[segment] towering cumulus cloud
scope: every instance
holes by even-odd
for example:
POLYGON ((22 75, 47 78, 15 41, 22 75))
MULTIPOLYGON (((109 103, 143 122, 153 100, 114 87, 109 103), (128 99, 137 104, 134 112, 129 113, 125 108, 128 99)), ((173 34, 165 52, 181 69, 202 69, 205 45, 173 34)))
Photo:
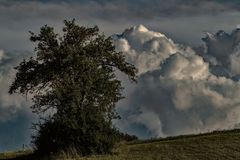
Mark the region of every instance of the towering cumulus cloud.
MULTIPOLYGON (((232 74, 239 74, 237 64, 239 54, 233 49, 230 51, 234 54, 228 55, 228 48, 216 50, 215 48, 221 47, 222 38, 209 40, 209 37, 203 40, 208 41, 206 47, 205 53, 198 54, 190 47, 174 43, 171 39, 160 33, 148 30, 144 25, 140 25, 126 30, 121 34, 113 36, 118 50, 124 52, 128 61, 136 65, 139 71, 139 80, 138 84, 133 86, 126 84, 126 88, 131 88, 131 90, 127 95, 127 99, 119 105, 119 110, 122 114, 124 118, 116 124, 123 130, 137 135, 141 137, 160 137, 184 134, 204 132, 220 129, 228 129, 238 127, 240 120, 240 84, 225 74, 220 75, 213 73, 214 66, 220 64, 227 67, 232 74), (234 55, 238 58, 233 58, 234 55)), ((231 46, 232 37, 228 35, 229 41, 226 45, 231 46)), ((220 32, 220 36, 224 38, 224 33, 220 32)))

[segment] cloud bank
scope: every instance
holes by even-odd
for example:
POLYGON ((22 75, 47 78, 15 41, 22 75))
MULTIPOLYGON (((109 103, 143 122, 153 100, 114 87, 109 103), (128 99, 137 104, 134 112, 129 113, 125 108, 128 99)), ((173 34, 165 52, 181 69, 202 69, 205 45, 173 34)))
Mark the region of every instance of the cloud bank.
POLYGON ((2 50, 0 50, 0 107, 0 151, 5 151, 10 150, 17 149, 21 148, 22 144, 29 144, 31 132, 30 128, 33 121, 34 117, 29 109, 30 101, 26 101, 26 97, 21 96, 17 95, 9 95, 8 92, 9 87, 15 76, 15 70, 12 68, 19 63, 20 57, 12 54, 6 53, 2 50))
POLYGON ((38 31, 40 27, 46 24, 53 25, 59 32, 63 20, 75 18, 83 25, 89 26, 98 25, 105 34, 110 35, 120 32, 124 28, 142 23, 152 29, 163 32, 174 39, 179 42, 190 43, 195 45, 199 45, 202 32, 206 30, 211 31, 222 29, 229 31, 234 26, 238 25, 240 16, 238 13, 239 11, 239 3, 235 1, 230 1, 200 0, 169 0, 167 4, 165 0, 135 0, 131 1, 125 0, 120 1, 116 0, 111 1, 101 0, 77 0, 52 0, 48 1, 44 0, 37 0, 33 1, 27 0, 0 0, 0 19, 1 23, 0 30, 0 48, 8 51, 19 50, 30 50, 32 47, 28 40, 29 36, 28 31, 38 31))
MULTIPOLYGON (((181 134, 185 134, 205 132, 222 129, 231 129, 239 126, 240 120, 240 84, 230 77, 223 75, 220 76, 213 71, 214 67, 209 59, 214 59, 217 65, 221 62, 223 68, 229 69, 232 73, 237 73, 237 65, 239 60, 231 57, 239 55, 237 53, 229 54, 228 50, 231 50, 233 45, 237 47, 239 42, 235 44, 238 31, 233 33, 236 37, 232 38, 231 36, 221 44, 223 38, 214 38, 210 40, 205 40, 206 44, 206 52, 198 54, 190 47, 175 43, 164 35, 160 33, 149 30, 145 27, 141 25, 126 30, 122 33, 114 36, 116 47, 126 55, 128 61, 136 65, 139 70, 139 81, 136 86, 132 86, 131 92, 128 93, 127 98, 119 107, 120 112, 124 113, 124 119, 117 124, 124 130, 129 131, 142 137, 159 137, 172 136, 181 134), (208 54, 213 57, 206 59, 207 56, 203 57, 202 54, 208 54), (225 60, 229 61, 228 65, 224 65, 225 60), (221 46, 225 48, 223 51, 221 46)), ((125 86, 129 87, 129 83, 125 86)))
POLYGON ((105 14, 112 13, 108 16, 122 16, 139 17, 139 16, 143 17, 166 16, 176 16, 189 15, 208 14, 208 13, 212 14, 229 11, 235 10, 236 11, 240 9, 240 3, 235 0, 222 1, 220 0, 190 0, 192 1, 186 0, 169 0, 167 4, 166 1, 162 0, 131 0, 132 1, 124 0, 119 1, 117 0, 110 0, 112 1, 104 0, 34 0, 36 1, 28 0, 2 0, 0 3, 6 5, 19 3, 18 4, 33 2, 35 3, 52 4, 62 4, 60 5, 69 4, 73 4, 77 5, 81 4, 82 8, 87 7, 94 9, 93 13, 98 12, 102 14, 94 15, 100 18, 106 18, 105 14))

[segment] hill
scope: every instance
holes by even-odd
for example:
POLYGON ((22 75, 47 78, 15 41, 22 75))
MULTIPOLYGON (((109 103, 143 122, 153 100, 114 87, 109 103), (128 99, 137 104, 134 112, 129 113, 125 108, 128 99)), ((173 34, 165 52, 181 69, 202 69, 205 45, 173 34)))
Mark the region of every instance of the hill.
MULTIPOLYGON (((194 135, 190 135, 174 137, 170 137, 162 139, 154 139, 142 141, 142 140, 126 143, 122 143, 117 146, 115 150, 113 155, 96 156, 86 157, 75 156, 73 159, 86 160, 97 160, 95 159, 104 160, 126 160, 124 159, 133 160, 137 160, 141 159, 146 160, 205 160, 233 160, 240 159, 240 130, 232 130, 230 131, 218 131, 210 133, 204 134, 194 135)), ((57 156, 53 156, 52 159, 71 159, 71 157, 64 153, 57 156)), ((29 157, 33 156, 28 152, 25 157, 14 158, 16 159, 14 160, 33 159, 29 157)), ((3 157, 3 154, 0 154, 0 159, 15 159, 10 157, 3 157)), ((39 159, 50 159, 49 157, 45 158, 36 158, 39 159)), ((13 157, 13 153, 11 156, 13 157)))

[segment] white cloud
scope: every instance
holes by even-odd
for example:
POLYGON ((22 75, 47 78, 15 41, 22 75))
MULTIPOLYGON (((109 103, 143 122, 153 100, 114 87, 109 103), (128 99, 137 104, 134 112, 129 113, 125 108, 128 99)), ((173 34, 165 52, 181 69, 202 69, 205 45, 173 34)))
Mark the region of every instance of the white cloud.
MULTIPOLYGON (((204 61, 204 58, 197 54, 189 47, 174 43, 173 41, 162 34, 148 30, 142 26, 138 26, 127 30, 122 34, 114 37, 118 49, 124 52, 129 62, 134 63, 139 70, 139 81, 131 93, 127 94, 128 99, 124 104, 123 110, 128 116, 124 115, 128 124, 123 126, 125 130, 131 130, 130 128, 136 128, 136 123, 144 126, 149 131, 144 134, 152 133, 149 136, 169 136, 181 134, 205 132, 218 129, 227 129, 236 127, 239 123, 239 118, 235 115, 240 115, 240 84, 227 77, 221 76, 217 76, 211 73, 211 67, 208 63, 204 61)), ((225 55, 224 51, 221 55, 225 55)), ((121 105, 118 109, 121 110, 121 105)), ((143 127, 142 132, 145 132, 143 127)))
POLYGON ((159 67, 161 62, 172 54, 176 52, 177 52, 178 48, 175 46, 173 42, 164 35, 156 32, 150 31, 145 27, 142 25, 140 25, 126 30, 123 34, 119 35, 115 35, 114 38, 119 40, 115 41, 116 49, 124 52, 128 53, 127 58, 131 63, 135 64, 138 69, 138 73, 140 74, 150 70, 152 70, 159 67))

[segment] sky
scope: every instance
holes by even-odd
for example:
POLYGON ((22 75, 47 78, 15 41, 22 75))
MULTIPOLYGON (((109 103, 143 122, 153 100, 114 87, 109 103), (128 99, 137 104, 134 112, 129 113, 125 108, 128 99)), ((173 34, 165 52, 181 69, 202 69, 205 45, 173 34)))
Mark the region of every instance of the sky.
POLYGON ((124 93, 127 98, 118 104, 118 110, 122 117, 122 121, 116 121, 115 124, 121 131, 136 135, 142 138, 161 137, 183 134, 206 132, 217 129, 227 129, 239 127, 240 118, 240 93, 239 79, 240 71, 240 54, 239 50, 240 34, 238 28, 240 24, 240 2, 235 0, 142 0, 35 0, 0 0, 0 120, 0 151, 20 149, 23 144, 30 146, 31 123, 38 120, 29 108, 31 104, 29 98, 16 95, 9 95, 7 91, 15 75, 14 67, 23 59, 33 55, 34 45, 29 40, 29 31, 38 32, 40 27, 46 24, 54 27, 56 32, 60 32, 65 19, 70 20, 75 18, 79 24, 88 27, 98 25, 101 32, 109 36, 113 35, 116 48, 124 53, 128 61, 134 64, 138 69, 139 81, 137 85, 131 84, 121 75, 125 88, 124 93))

